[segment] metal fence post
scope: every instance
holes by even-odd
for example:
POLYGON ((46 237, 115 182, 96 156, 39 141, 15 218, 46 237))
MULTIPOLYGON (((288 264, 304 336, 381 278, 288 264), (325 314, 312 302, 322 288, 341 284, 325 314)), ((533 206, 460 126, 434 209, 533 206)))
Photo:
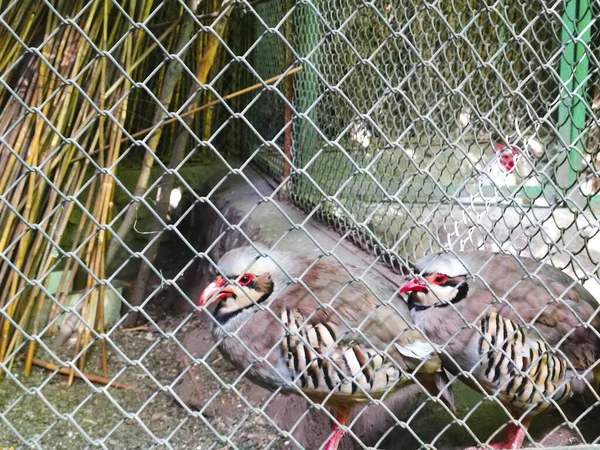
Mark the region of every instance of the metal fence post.
MULTIPOLYGON (((584 140, 582 133, 586 126, 586 113, 587 101, 586 88, 588 79, 589 61, 586 51, 586 47, 590 40, 592 15, 589 0, 571 0, 566 3, 563 17, 562 43, 564 50, 560 65, 560 76, 562 82, 561 95, 562 102, 558 110, 558 127, 562 140, 568 148, 568 157, 566 147, 562 161, 558 168, 557 179, 558 184, 563 190, 565 194, 575 185, 583 166, 584 140)), ((577 204, 584 205, 585 201, 579 189, 574 189, 569 197, 577 204)))
MULTIPOLYGON (((293 77, 287 77, 284 83, 284 88, 285 96, 289 104, 285 104, 285 124, 286 128, 284 132, 284 149, 285 157, 291 161, 292 157, 292 136, 293 118, 291 104, 293 104, 293 77)), ((288 161, 284 161, 283 166, 283 176, 281 182, 285 184, 279 194, 280 201, 289 199, 289 192, 290 186, 289 179, 291 172, 291 166, 288 161)), ((294 38, 293 18, 289 17, 285 26, 285 37, 289 44, 293 46, 294 38)), ((286 70, 292 66, 294 62, 292 50, 286 46, 285 66, 286 70)), ((286 11, 290 11, 293 7, 293 0, 286 0, 286 11)))

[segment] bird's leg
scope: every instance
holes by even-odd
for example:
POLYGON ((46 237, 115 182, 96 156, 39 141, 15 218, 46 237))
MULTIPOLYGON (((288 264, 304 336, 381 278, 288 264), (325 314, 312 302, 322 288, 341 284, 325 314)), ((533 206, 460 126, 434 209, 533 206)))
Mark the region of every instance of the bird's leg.
POLYGON ((337 450, 340 441, 344 435, 344 431, 337 425, 339 424, 343 426, 347 423, 350 417, 351 412, 351 408, 335 409, 334 411, 335 417, 338 423, 333 425, 333 435, 328 441, 325 447, 325 450, 337 450))
POLYGON ((521 426, 510 423, 508 426, 505 434, 504 441, 501 443, 503 446, 499 448, 506 449, 515 450, 521 448, 526 435, 526 431, 531 423, 531 417, 526 417, 521 421, 521 426))
MULTIPOLYGON (((491 447, 496 450, 515 450, 521 448, 528 428, 531 422, 531 417, 526 417, 521 421, 521 426, 513 424, 512 423, 508 425, 502 441, 490 444, 491 447)), ((470 447, 465 450, 481 450, 479 447, 470 447)))

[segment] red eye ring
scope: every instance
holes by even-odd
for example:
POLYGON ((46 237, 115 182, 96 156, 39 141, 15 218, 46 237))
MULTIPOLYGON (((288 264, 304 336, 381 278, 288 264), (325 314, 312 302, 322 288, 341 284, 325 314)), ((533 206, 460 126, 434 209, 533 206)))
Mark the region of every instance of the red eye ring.
POLYGON ((435 284, 437 285, 441 285, 445 283, 448 279, 449 278, 445 275, 441 274, 436 274, 432 279, 431 281, 435 284))
POLYGON ((252 282, 254 278, 254 275, 248 273, 243 275, 242 275, 238 281, 240 285, 245 286, 246 286, 252 282))

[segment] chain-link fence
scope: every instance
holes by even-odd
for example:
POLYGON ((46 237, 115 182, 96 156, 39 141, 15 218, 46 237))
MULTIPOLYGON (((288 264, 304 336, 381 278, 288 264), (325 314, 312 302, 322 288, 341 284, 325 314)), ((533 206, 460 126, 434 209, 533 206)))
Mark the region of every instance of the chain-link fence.
POLYGON ((596 315, 600 293, 598 218, 598 4, 590 1, 231 0, 88 1, 0 0, 0 165, 0 258, 0 447, 67 448, 460 448, 505 439, 493 448, 598 444, 600 326, 596 315))

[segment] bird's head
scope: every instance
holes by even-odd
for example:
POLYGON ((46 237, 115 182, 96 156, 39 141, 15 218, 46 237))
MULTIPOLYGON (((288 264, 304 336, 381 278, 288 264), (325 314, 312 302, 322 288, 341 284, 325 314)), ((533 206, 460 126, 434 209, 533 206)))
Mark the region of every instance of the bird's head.
MULTIPOLYGON (((218 262, 221 272, 225 274, 226 278, 220 275, 204 289, 199 299, 198 306, 207 306, 215 304, 214 316, 219 322, 223 323, 245 310, 254 307, 268 299, 274 291, 276 284, 283 285, 286 277, 271 257, 262 257, 251 247, 242 247, 226 253, 218 262)), ((278 262, 281 258, 275 258, 278 262)))
POLYGON ((223 323, 243 311, 265 301, 272 293, 274 288, 274 284, 271 275, 267 273, 256 274, 250 272, 246 272, 240 275, 228 275, 229 282, 223 277, 219 275, 216 279, 205 288, 200 297, 198 306, 207 306, 216 303, 217 305, 214 312, 214 316, 219 322, 223 323))
POLYGON ((399 292, 408 294, 408 303, 410 308, 416 310, 422 310, 434 307, 443 307, 453 303, 458 303, 467 296, 469 287, 468 282, 468 271, 461 261, 454 255, 450 253, 429 254, 416 262, 414 272, 420 276, 409 278, 401 288, 399 292))
POLYGON ((511 174, 515 169, 515 158, 521 153, 517 147, 509 147, 500 143, 494 144, 494 150, 498 157, 498 162, 503 169, 506 173, 511 174))

